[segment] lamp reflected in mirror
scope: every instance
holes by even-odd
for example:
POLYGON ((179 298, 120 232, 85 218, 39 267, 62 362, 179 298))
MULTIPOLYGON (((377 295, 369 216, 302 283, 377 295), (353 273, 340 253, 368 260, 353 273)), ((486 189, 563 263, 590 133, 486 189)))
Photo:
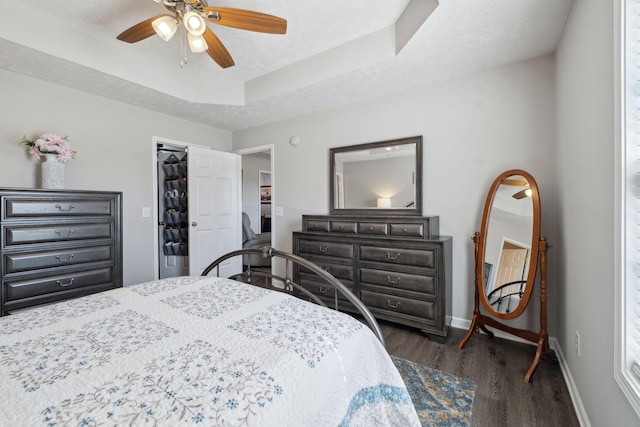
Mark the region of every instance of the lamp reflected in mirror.
POLYGON ((391 198, 389 197, 381 197, 377 198, 377 208, 391 208, 391 198))

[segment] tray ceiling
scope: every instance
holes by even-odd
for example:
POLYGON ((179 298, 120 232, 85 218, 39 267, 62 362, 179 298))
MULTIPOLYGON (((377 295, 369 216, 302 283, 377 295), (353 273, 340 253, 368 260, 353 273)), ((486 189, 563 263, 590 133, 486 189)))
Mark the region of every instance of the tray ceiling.
POLYGON ((166 11, 163 6, 151 0, 92 0, 55 2, 35 0, 4 3, 0 19, 0 68, 178 117, 232 131, 256 126, 406 89, 482 69, 509 64, 555 52, 573 0, 442 0, 438 3, 434 0, 324 0, 320 2, 303 2, 296 0, 208 0, 210 6, 242 8, 279 16, 289 21, 286 35, 263 34, 214 25, 208 25, 226 46, 236 63, 234 67, 222 69, 205 54, 188 54, 188 64, 180 68, 180 44, 177 37, 167 43, 155 36, 134 44, 119 42, 115 37, 131 25, 166 11))

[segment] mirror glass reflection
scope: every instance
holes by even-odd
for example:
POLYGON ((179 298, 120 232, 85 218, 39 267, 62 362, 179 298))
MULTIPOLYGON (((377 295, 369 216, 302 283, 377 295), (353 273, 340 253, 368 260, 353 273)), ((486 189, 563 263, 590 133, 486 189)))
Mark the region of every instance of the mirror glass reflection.
POLYGON ((492 309, 499 313, 511 313, 522 304, 528 304, 523 299, 525 292, 530 269, 534 219, 534 210, 530 185, 525 177, 518 175, 511 175, 504 179, 496 189, 489 213, 485 243, 484 272, 484 293, 492 309))
POLYGON ((421 136, 399 140, 387 141, 331 149, 331 205, 332 213, 342 213, 365 210, 369 213, 388 211, 414 213, 421 209, 420 193, 421 169, 421 136))

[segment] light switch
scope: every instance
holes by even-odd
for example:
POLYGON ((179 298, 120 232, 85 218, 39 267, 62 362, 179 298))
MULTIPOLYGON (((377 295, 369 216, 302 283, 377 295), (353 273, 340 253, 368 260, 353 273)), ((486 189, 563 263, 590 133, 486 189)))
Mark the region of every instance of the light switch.
POLYGON ((150 207, 143 207, 142 210, 142 217, 145 218, 149 218, 151 214, 150 209, 150 207))
POLYGON ((283 207, 276 207, 275 210, 275 215, 279 217, 282 217, 284 215, 283 212, 283 207))

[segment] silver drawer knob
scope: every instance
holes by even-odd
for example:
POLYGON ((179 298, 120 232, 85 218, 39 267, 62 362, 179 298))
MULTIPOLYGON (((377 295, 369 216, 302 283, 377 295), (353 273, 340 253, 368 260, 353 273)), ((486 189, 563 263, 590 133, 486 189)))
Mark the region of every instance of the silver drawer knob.
POLYGON ((62 234, 64 233, 60 230, 55 230, 55 232, 58 236, 63 237, 70 237, 75 231, 75 229, 69 229, 71 230, 67 230, 66 234, 62 234))
POLYGON ((392 304, 390 300, 388 300, 388 307, 394 309, 395 309, 401 305, 400 301, 398 301, 392 304))
POLYGON ((56 283, 61 287, 65 287, 69 286, 73 284, 74 278, 71 278, 69 282, 68 283, 64 283, 60 280, 57 280, 56 283))
POLYGON ((68 257, 64 258, 63 256, 57 255, 55 258, 59 260, 61 262, 68 262, 73 259, 74 255, 73 252, 72 254, 69 254, 68 257))
POLYGON ((66 209, 61 205, 60 204, 56 204, 55 207, 59 210, 63 212, 68 212, 72 210, 75 206, 74 204, 70 204, 66 209))
POLYGON ((387 278, 388 283, 394 285, 399 283, 400 279, 399 277, 395 276, 386 276, 387 278))
POLYGON ((397 253, 393 254, 389 252, 387 252, 387 259, 392 260, 396 260, 400 257, 400 253, 397 253))

